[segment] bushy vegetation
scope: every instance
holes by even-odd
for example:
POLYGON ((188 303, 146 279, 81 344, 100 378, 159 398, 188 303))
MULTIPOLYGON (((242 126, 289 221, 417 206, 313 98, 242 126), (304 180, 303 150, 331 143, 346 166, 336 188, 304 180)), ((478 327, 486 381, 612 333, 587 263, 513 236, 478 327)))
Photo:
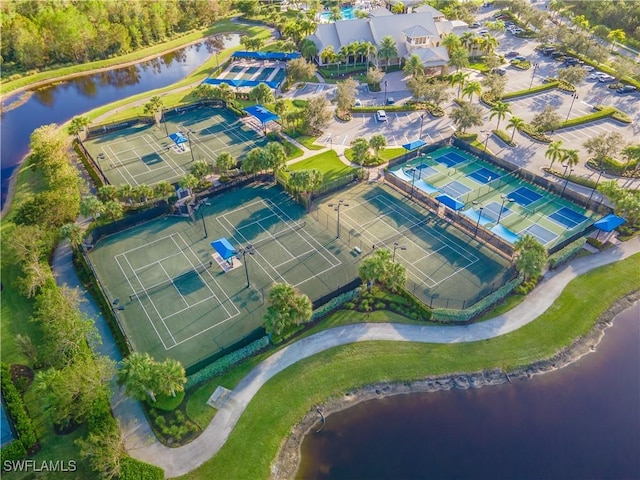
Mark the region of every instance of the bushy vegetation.
POLYGON ((154 465, 143 462, 131 457, 124 457, 121 462, 121 472, 120 470, 119 480, 165 480, 164 470, 154 465))
POLYGON ((35 429, 32 421, 27 412, 22 398, 16 387, 11 379, 9 368, 5 363, 0 364, 0 375, 2 394, 6 406, 7 412, 13 423, 17 432, 18 438, 5 448, 2 449, 2 460, 16 460, 25 457, 28 451, 36 445, 37 441, 35 429))
POLYGON ((554 269, 566 263, 576 256, 583 248, 586 242, 587 241, 585 237, 582 237, 577 240, 571 243, 563 248, 557 252, 549 256, 548 261, 548 265, 550 269, 554 269))

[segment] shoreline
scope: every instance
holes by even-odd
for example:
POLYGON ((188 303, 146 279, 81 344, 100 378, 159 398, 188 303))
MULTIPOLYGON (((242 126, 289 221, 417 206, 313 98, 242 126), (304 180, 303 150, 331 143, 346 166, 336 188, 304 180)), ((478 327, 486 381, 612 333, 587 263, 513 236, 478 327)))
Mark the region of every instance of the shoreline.
POLYGON ((563 368, 579 360, 588 353, 595 352, 607 329, 613 325, 613 318, 640 301, 640 291, 635 291, 618 300, 600 316, 588 333, 573 340, 571 344, 547 359, 523 366, 510 372, 504 372, 501 368, 469 373, 457 373, 428 377, 422 380, 411 382, 385 382, 356 388, 346 392, 341 396, 326 399, 323 404, 311 407, 306 415, 291 429, 291 433, 282 443, 271 468, 271 479, 277 480, 294 478, 299 469, 301 458, 301 446, 305 436, 320 425, 319 410, 326 417, 370 400, 403 394, 436 392, 442 390, 477 388, 508 383, 515 379, 531 378, 563 368))

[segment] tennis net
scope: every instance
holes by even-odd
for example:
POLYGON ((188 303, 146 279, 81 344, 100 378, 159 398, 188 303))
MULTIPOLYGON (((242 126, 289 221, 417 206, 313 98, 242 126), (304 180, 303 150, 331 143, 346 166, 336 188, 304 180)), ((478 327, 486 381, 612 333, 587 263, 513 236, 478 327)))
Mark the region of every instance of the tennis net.
POLYGON ((254 248, 269 243, 289 234, 304 228, 306 225, 306 221, 293 224, 289 224, 284 228, 280 230, 270 234, 270 236, 258 240, 252 244, 254 248))
POLYGON ((170 285, 175 285, 175 283, 194 275, 198 275, 208 269, 210 265, 202 264, 197 267, 168 280, 155 284, 149 287, 133 293, 129 295, 129 299, 132 300, 140 299, 144 296, 149 296, 150 293, 160 290, 170 285))

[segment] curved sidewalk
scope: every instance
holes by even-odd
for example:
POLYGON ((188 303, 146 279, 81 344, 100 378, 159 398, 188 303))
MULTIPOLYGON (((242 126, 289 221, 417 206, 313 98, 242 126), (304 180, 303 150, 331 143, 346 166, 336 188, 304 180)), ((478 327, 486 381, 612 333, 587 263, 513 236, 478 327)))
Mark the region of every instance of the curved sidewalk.
POLYGON ((555 272, 549 274, 521 304, 509 312, 484 322, 462 326, 438 327, 396 324, 357 324, 330 329, 295 342, 272 355, 257 366, 238 384, 202 435, 191 443, 178 448, 168 448, 135 430, 140 426, 124 425, 129 453, 136 458, 163 467, 168 478, 183 475, 198 467, 215 455, 224 444, 248 404, 261 387, 272 377, 298 361, 330 348, 356 342, 377 340, 434 343, 449 343, 477 341, 495 337, 511 332, 531 322, 548 309, 572 279, 595 268, 624 259, 640 251, 640 236, 606 251, 578 259, 555 272))

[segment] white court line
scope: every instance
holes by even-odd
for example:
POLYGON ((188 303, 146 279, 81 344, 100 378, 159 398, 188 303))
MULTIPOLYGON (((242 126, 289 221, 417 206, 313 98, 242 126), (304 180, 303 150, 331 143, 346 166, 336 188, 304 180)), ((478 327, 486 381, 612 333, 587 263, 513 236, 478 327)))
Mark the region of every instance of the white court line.
MULTIPOLYGON (((140 301, 141 306, 154 331, 155 331, 163 346, 167 351, 168 348, 162 337, 159 333, 149 314, 144 306, 144 304, 140 301)), ((115 255, 114 258, 123 275, 130 287, 132 292, 136 291, 130 281, 118 259, 115 255)), ((123 253, 119 255, 124 255, 123 253)))
POLYGON ((132 183, 136 185, 139 184, 135 178, 131 173, 127 167, 127 166, 121 163, 110 146, 106 145, 102 147, 106 154, 111 166, 116 169, 118 173, 122 176, 126 183, 132 183), (114 157, 119 164, 117 164, 113 161, 109 160, 114 157), (106 149, 110 149, 111 155, 106 152, 106 149), (127 175, 130 179, 130 181, 127 180, 127 175), (124 173, 121 171, 124 170, 124 173))
POLYGON ((146 135, 142 135, 141 138, 146 141, 149 146, 153 148, 156 154, 163 160, 166 165, 160 165, 156 168, 150 170, 154 171, 166 168, 170 168, 174 175, 174 176, 178 176, 183 175, 186 173, 173 159, 170 155, 166 155, 167 159, 162 155, 156 145, 150 142, 149 141, 146 135), (175 166, 178 170, 177 172, 174 166, 175 166), (173 163, 173 166, 170 164, 173 163))
POLYGON ((178 293, 187 307, 189 306, 188 302, 186 300, 179 290, 175 284, 173 280, 164 267, 161 263, 159 265, 160 267, 170 280, 172 285, 174 288, 178 293))

